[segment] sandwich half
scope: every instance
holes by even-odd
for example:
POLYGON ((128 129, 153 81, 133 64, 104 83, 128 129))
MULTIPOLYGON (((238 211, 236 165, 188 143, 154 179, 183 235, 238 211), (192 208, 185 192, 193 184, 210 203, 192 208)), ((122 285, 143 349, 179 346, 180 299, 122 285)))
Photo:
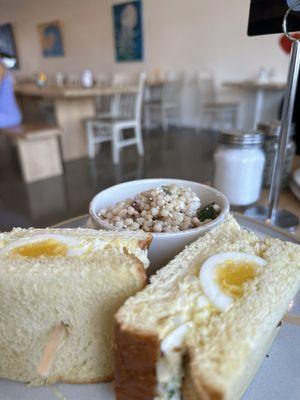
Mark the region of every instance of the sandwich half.
POLYGON ((85 229, 16 229, 9 233, 0 233, 0 377, 25 382, 34 385, 57 382, 88 383, 107 381, 113 378, 113 346, 114 314, 126 299, 144 287, 146 283, 145 269, 148 265, 147 248, 151 241, 151 236, 143 233, 115 233, 85 229))
POLYGON ((300 286, 300 246, 271 238, 261 240, 253 233, 241 228, 230 215, 226 221, 189 246, 152 278, 150 285, 133 297, 129 298, 116 314, 115 386, 117 400, 181 400, 236 400, 241 397, 259 366, 278 329, 278 324, 300 286))

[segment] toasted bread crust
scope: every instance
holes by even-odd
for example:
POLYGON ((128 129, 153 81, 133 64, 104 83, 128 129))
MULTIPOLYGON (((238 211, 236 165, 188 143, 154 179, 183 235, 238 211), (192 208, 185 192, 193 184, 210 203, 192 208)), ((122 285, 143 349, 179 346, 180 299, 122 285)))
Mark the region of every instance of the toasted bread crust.
POLYGON ((152 241, 152 235, 148 235, 147 239, 143 240, 140 240, 138 243, 138 245, 142 250, 147 249, 148 249, 152 241))
POLYGON ((89 380, 75 380, 58 380, 58 382, 60 382, 72 384, 93 384, 100 383, 111 382, 112 381, 114 377, 113 374, 110 374, 105 376, 96 378, 89 380))
POLYGON ((132 254, 128 252, 128 251, 125 247, 124 251, 124 255, 125 254, 132 258, 136 265, 136 270, 137 276, 139 276, 143 285, 141 289, 138 290, 141 290, 146 286, 147 282, 147 276, 145 268, 143 263, 139 258, 132 254))
POLYGON ((117 400, 151 400, 155 397, 157 381, 156 380, 156 366, 159 354, 159 340, 157 336, 151 333, 147 334, 131 331, 127 329, 117 322, 116 326, 115 365, 115 391, 117 400))
POLYGON ((83 380, 85 379, 65 379, 61 376, 55 376, 48 380, 46 384, 62 383, 73 384, 92 384, 110 382, 112 381, 114 377, 113 374, 108 374, 110 375, 107 375, 91 379, 83 380))
POLYGON ((193 376, 193 372, 190 357, 187 355, 185 359, 184 364, 185 373, 182 384, 182 391, 181 395, 183 400, 223 400, 224 398, 222 393, 215 388, 210 386, 198 376, 196 378, 193 376))

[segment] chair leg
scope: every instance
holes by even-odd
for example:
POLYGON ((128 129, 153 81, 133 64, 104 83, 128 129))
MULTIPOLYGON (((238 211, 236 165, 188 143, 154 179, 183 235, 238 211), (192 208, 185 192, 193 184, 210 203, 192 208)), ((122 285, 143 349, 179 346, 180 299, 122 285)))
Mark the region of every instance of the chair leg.
POLYGON ((88 156, 91 160, 92 159, 95 157, 95 150, 94 135, 94 131, 91 123, 88 121, 86 125, 87 131, 87 138, 88 144, 87 142, 88 148, 88 156))
POLYGON ((177 107, 175 109, 175 116, 174 121, 177 128, 181 125, 181 122, 180 109, 181 108, 177 107))
POLYGON ((120 160, 120 148, 119 143, 120 139, 119 137, 120 133, 120 129, 115 127, 113 128, 112 146, 112 153, 113 163, 115 164, 119 164, 120 160))
POLYGON ((151 111, 150 107, 145 106, 147 107, 145 107, 144 116, 144 127, 146 130, 150 130, 152 126, 151 121, 152 123, 151 118, 151 111))
POLYGON ((168 129, 168 121, 167 114, 166 109, 165 111, 162 107, 161 109, 161 121, 163 130, 165 133, 168 129))
POLYGON ((141 127, 139 123, 138 125, 134 127, 135 134, 137 142, 137 147, 139 156, 143 156, 144 154, 143 138, 142 137, 141 127))
POLYGON ((195 127, 195 131, 198 133, 200 133, 202 128, 201 119, 199 118, 197 122, 197 126, 195 127))

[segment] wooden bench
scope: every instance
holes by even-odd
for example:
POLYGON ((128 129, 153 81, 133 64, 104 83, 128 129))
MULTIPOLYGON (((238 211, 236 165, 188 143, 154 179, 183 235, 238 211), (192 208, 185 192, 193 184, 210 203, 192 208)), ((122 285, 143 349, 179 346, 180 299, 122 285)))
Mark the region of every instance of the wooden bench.
POLYGON ((23 124, 16 127, 1 129, 0 133, 8 137, 16 144, 23 178, 28 183, 63 174, 63 170, 60 151, 59 138, 61 131, 59 127, 42 124, 23 124))

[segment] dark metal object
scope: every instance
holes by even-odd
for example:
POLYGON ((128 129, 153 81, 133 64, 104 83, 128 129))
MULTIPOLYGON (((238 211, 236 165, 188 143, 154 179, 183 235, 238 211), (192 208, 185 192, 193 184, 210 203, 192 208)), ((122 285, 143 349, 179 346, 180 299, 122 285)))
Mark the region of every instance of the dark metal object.
MULTIPOLYGON (((300 5, 300 0, 294 2, 285 14, 282 26, 284 33, 288 39, 292 41, 292 49, 287 84, 284 99, 282 116, 280 130, 279 144, 275 159, 269 196, 269 205, 265 220, 273 225, 282 227, 285 226, 285 229, 293 229, 299 224, 299 220, 297 216, 285 210, 278 210, 281 182, 284 164, 284 160, 288 138, 288 134, 291 124, 298 79, 300 64, 300 44, 299 40, 291 36, 287 30, 287 20, 289 15, 296 7, 300 5)), ((262 217, 261 206, 245 210, 245 214, 254 218, 261 219, 262 217)))

